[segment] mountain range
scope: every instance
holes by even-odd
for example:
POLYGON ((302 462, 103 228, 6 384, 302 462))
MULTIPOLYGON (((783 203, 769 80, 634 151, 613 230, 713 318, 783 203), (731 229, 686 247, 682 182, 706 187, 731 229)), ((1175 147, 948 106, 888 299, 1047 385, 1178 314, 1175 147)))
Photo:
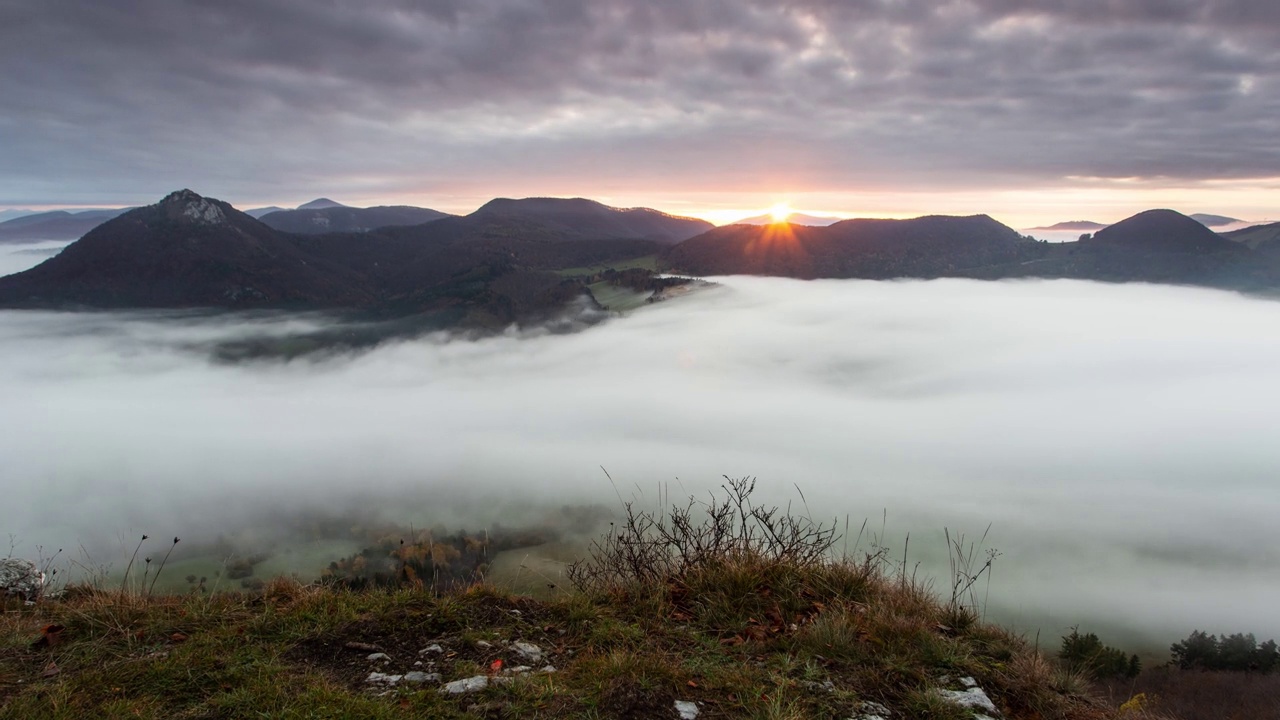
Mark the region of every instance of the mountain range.
MULTIPOLYGON (((182 189, 153 205, 130 210, 96 227, 58 255, 29 270, 0 279, 0 307, 188 308, 195 307, 351 310, 386 318, 430 314, 444 323, 492 328, 553 313, 576 299, 591 304, 590 284, 600 281, 602 268, 643 264, 686 275, 754 274, 805 278, 1058 278, 1175 283, 1258 291, 1280 290, 1280 223, 1221 236, 1190 217, 1171 210, 1148 210, 1073 243, 1046 243, 1027 237, 987 216, 929 216, 907 220, 851 219, 820 227, 786 223, 713 227, 708 223, 641 208, 612 208, 587 199, 495 199, 466 216, 444 216, 417 224, 315 234, 285 231, 267 222, 275 212, 256 219, 226 203, 182 189)), ((353 209, 334 205, 290 212, 341 212, 353 209)))
POLYGON ((78 238, 104 222, 125 213, 128 209, 92 209, 79 211, 55 211, 27 214, 0 223, 0 242, 54 240, 72 240, 78 238))
POLYGON ((1256 248, 1213 232, 1201 223, 1173 210, 1150 210, 1104 228, 1077 242, 1049 243, 1026 237, 984 215, 968 217, 932 216, 906 220, 847 220, 822 228, 785 225, 757 227, 738 225, 719 228, 676 245, 665 256, 670 271, 706 275, 746 274, 812 278, 859 278, 868 279, 961 277, 985 279, 1026 278, 1065 278, 1119 282, 1132 281, 1197 285, 1253 291, 1280 290, 1280 252, 1269 252, 1265 241, 1256 248))
POLYGON ((180 308, 184 307, 349 309, 386 317, 435 312, 447 321, 494 327, 559 309, 575 298, 586 297, 585 282, 556 273, 560 269, 604 264, 651 254, 712 227, 707 222, 641 209, 615 209, 584 199, 495 200, 468 216, 443 218, 414 226, 386 227, 371 232, 304 235, 280 231, 222 202, 185 190, 172 193, 156 204, 133 210, 97 227, 56 256, 27 271, 0 279, 0 307, 180 308))

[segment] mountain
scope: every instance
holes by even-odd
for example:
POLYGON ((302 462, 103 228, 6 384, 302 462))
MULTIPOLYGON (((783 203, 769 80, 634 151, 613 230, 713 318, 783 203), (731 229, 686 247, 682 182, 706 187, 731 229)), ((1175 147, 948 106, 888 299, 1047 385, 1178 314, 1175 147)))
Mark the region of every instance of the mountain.
POLYGON ((325 209, 347 207, 342 204, 327 198, 319 198, 312 201, 302 204, 295 209, 300 210, 321 210, 325 209))
POLYGON ((1232 241, 1254 248, 1280 245, 1280 222, 1262 225, 1258 225, 1224 233, 1221 235, 1232 241))
POLYGON ((601 265, 658 253, 671 236, 694 232, 706 224, 646 210, 616 210, 588 201, 500 201, 466 217, 451 217, 415 226, 385 227, 365 233, 296 234, 279 231, 220 201, 183 189, 153 205, 133 210, 92 230, 55 257, 27 271, 0 279, 0 307, 187 307, 333 309, 356 310, 382 318, 425 317, 477 327, 500 328, 520 320, 547 316, 579 298, 591 303, 584 279, 562 277, 556 270, 601 265))
POLYGON ((0 223, 0 241, 65 240, 76 239, 104 222, 125 212, 127 209, 96 209, 73 212, 65 211, 54 211, 30 214, 0 223))
POLYGON ((256 208, 245 210, 245 214, 258 219, 265 215, 276 212, 284 211, 288 209, 276 206, 268 206, 266 207, 256 208))
POLYGON ((1211 214, 1197 213, 1189 216, 1192 219, 1210 228, 1221 227, 1245 221, 1230 217, 1211 214))
POLYGON ((386 206, 366 208, 358 208, 337 205, 315 209, 282 210, 260 215, 259 219, 269 226, 281 231, 303 234, 319 234, 331 232, 365 232, 379 227, 416 225, 451 216, 435 210, 406 206, 386 206))
POLYGON ((1205 225, 1189 217, 1172 210, 1158 209, 1143 212, 1094 233, 1092 239, 1084 242, 1095 244, 1105 244, 1139 250, 1187 253, 1204 253, 1233 250, 1237 247, 1230 241, 1209 230, 1205 225))
POLYGON ((1047 226, 1031 228, 1031 230, 1052 231, 1075 231, 1092 232, 1107 227, 1105 224, 1089 221, 1066 221, 1047 226))
POLYGON ((826 227, 783 224, 762 226, 734 225, 717 228, 675 246, 666 253, 665 260, 674 271, 702 275, 751 274, 806 278, 853 278, 936 277, 955 274, 963 269, 1019 260, 1026 241, 1016 231, 984 215, 967 217, 931 216, 905 220, 873 219, 845 220, 826 227))
MULTIPOLYGON (((841 221, 841 217, 817 216, 800 213, 792 213, 787 217, 786 222, 794 225, 817 226, 828 226, 841 221)), ((760 225, 769 225, 777 223, 771 214, 764 214, 739 220, 732 224, 760 225)))
POLYGON ((499 198, 492 200, 467 217, 467 222, 476 224, 517 222, 537 225, 551 232, 564 234, 567 239, 635 238, 649 240, 665 244, 674 244, 711 229, 713 225, 703 220, 671 215, 647 208, 615 208, 587 199, 536 198, 516 199, 499 198))
POLYGON ((285 236, 223 202, 182 190, 169 195, 157 204, 132 210, 95 228, 53 258, 25 272, 0 279, 0 304, 35 306, 75 304, 98 307, 289 306, 309 307, 358 305, 371 299, 350 271, 338 264, 304 254, 285 236))

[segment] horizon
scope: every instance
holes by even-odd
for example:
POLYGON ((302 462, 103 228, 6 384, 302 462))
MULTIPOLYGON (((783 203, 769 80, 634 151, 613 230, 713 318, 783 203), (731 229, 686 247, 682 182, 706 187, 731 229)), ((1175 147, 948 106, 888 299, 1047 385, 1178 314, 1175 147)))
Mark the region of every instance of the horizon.
MULTIPOLYGON (((494 196, 471 207, 452 210, 433 205, 408 202, 354 202, 335 199, 330 195, 319 195, 302 201, 252 202, 238 202, 194 190, 197 194, 226 202, 242 212, 275 206, 287 211, 317 200, 326 199, 351 208, 362 208, 393 205, 407 205, 441 211, 456 215, 466 215, 477 210, 490 200, 547 198, 558 199, 587 199, 620 209, 649 209, 673 215, 703 220, 719 227, 770 214, 784 206, 789 216, 809 216, 834 220, 865 219, 910 219, 934 215, 970 216, 986 215, 1016 230, 1050 230, 1053 224, 1068 222, 1094 222, 1104 225, 1113 224, 1144 211, 1156 209, 1171 209, 1186 215, 1201 214, 1230 215, 1210 209, 1191 209, 1163 206, 1141 207, 1125 215, 1111 218, 1061 218, 1036 224, 1010 222, 996 213, 979 210, 951 212, 915 211, 853 214, 838 210, 821 210, 802 208, 783 202, 761 207, 680 212, 664 207, 649 205, 620 204, 585 195, 554 195, 538 194, 523 196, 494 196)), ((149 201, 114 205, 100 204, 37 206, 0 206, 0 212, 12 210, 33 212, 78 211, 113 209, 126 209, 155 204, 168 192, 149 201)), ((1240 217, 1231 226, 1273 223, 1272 216, 1258 218, 1240 217)))
POLYGON ((1 117, 9 152, 0 174, 0 208, 120 207, 152 202, 173 187, 192 186, 238 207, 295 206, 304 197, 333 196, 352 206, 410 205, 463 214, 491 197, 588 197, 618 207, 647 207, 721 223, 787 203, 803 212, 854 218, 987 214, 1019 229, 1078 219, 1112 222, 1153 207, 1220 214, 1256 222, 1275 217, 1280 166, 1280 67, 1272 47, 1280 12, 1263 3, 1226 0, 1168 6, 1122 1, 1029 9, 986 0, 860 4, 741 2, 723 5, 608 2, 409 4, 222 6, 74 1, 10 8, 0 32, 0 58, 19 70, 0 77, 1 117))

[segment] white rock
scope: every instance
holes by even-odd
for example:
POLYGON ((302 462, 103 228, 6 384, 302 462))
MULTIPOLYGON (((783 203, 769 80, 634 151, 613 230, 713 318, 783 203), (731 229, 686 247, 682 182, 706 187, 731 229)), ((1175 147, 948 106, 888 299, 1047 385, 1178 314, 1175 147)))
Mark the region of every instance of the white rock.
POLYGON ((419 651, 419 655, 430 654, 443 654, 444 650, 441 645, 437 644, 433 644, 419 651))
POLYGON ((982 689, 978 687, 973 687, 965 691, 940 689, 934 691, 938 696, 955 704, 981 712, 986 714, 975 714, 976 720, 993 720, 1000 716, 998 709, 982 689))
POLYGON ((859 706, 859 714, 850 720, 887 720, 891 717, 892 713, 886 706, 875 702, 865 701, 859 706))
POLYGON ((541 648, 534 644, 521 641, 511 644, 512 651, 528 662, 536 664, 542 661, 544 654, 541 648))
POLYGON ((540 673, 548 674, 557 672, 557 668, 555 666, 548 664, 539 670, 540 673))
POLYGON ((367 656, 367 660, 372 661, 389 661, 391 660, 390 656, 385 653, 379 652, 377 653, 373 653, 367 656))
POLYGON ((480 640, 475 643, 475 647, 482 649, 490 649, 494 646, 489 641, 480 640))
POLYGON ((10 596, 19 597, 26 601, 33 601, 38 598, 43 590, 46 578, 44 574, 33 564, 25 560, 13 558, 0 559, 0 597, 10 596))
POLYGON ((401 675, 384 674, 379 672, 371 672, 365 681, 368 683, 387 684, 394 685, 405 677, 401 675))
POLYGON ((517 675, 527 673, 533 670, 530 666, 520 665, 503 670, 505 673, 511 675, 517 675))
POLYGON ((405 673, 402 679, 406 682, 416 683, 439 682, 443 677, 438 673, 428 673, 417 671, 405 673))
POLYGON ((978 683, 974 678, 970 677, 962 677, 959 681, 962 686, 966 688, 974 688, 978 687, 978 683))
POLYGON ((674 704, 675 709, 682 720, 693 720, 698 717, 700 710, 695 702, 676 700, 674 704))
POLYGON ((446 684, 441 687, 441 691, 448 694, 460 694, 478 691, 487 687, 489 683, 489 678, 484 675, 479 675, 455 681, 446 684))

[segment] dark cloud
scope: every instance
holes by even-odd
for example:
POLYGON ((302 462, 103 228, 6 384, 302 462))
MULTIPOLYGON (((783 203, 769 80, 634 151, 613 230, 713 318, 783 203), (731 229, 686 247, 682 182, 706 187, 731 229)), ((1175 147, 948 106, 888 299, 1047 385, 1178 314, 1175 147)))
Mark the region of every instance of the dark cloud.
POLYGON ((536 188, 540 180, 578 174, 579 186, 685 189, 736 182, 764 172, 832 189, 1045 183, 1068 177, 1214 179, 1280 176, 1280 6, 1265 0, 1058 0, 1028 5, 1014 0, 698 0, 301 1, 0 0, 0 141, 6 150, 0 177, 0 204, 146 200, 181 184, 236 198, 288 198, 338 190, 369 193, 503 182, 536 188))

